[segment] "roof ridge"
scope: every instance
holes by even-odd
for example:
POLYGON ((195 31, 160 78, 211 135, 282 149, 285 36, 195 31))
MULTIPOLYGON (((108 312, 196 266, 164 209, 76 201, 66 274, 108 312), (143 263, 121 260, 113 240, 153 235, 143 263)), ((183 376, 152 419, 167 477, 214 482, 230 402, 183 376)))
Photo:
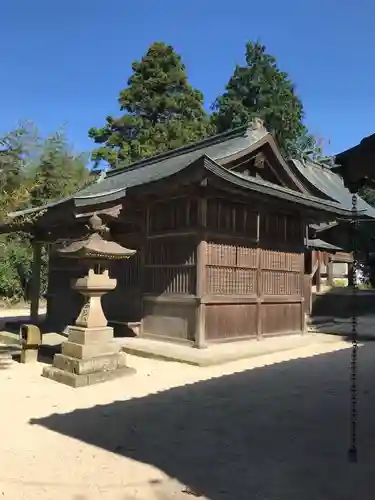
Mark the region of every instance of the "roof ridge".
POLYGON ((200 149, 205 146, 210 146, 220 142, 224 139, 233 138, 247 132, 250 128, 250 124, 247 124, 203 139, 183 146, 179 148, 170 150, 138 161, 126 166, 112 170, 107 172, 106 178, 113 177, 125 171, 129 171, 169 158, 176 157, 183 153, 195 151, 200 149))
MULTIPOLYGON (((337 175, 332 169, 329 165, 325 164, 325 163, 310 159, 308 159, 307 161, 306 159, 306 164, 308 164, 314 167, 319 167, 325 170, 327 170, 337 175)), ((296 158, 292 158, 291 160, 294 161, 298 161, 301 163, 303 163, 300 159, 296 158)))

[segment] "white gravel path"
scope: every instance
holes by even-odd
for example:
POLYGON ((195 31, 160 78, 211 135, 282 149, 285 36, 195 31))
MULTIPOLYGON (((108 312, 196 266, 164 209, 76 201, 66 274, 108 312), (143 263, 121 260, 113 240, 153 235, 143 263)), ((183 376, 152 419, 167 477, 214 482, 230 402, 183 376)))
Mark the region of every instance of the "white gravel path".
POLYGON ((236 362, 219 367, 199 368, 186 365, 129 357, 129 364, 137 369, 137 374, 132 377, 92 387, 74 390, 40 377, 42 365, 20 365, 15 363, 0 371, 1 430, 0 463, 0 498, 12 500, 178 500, 195 498, 182 491, 188 485, 209 500, 336 500, 373 499, 375 483, 375 344, 369 343, 360 349, 360 390, 359 465, 350 465, 346 462, 349 366, 348 344, 339 340, 335 343, 328 343, 236 362))

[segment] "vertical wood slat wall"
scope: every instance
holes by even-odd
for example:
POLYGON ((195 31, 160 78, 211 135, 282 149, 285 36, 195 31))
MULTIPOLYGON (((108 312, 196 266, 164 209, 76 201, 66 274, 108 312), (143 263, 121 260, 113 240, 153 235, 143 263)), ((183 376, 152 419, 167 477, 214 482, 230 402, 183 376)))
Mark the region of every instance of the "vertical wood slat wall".
POLYGON ((254 206, 217 200, 209 200, 207 229, 217 233, 209 238, 207 245, 204 304, 205 310, 206 340, 213 341, 297 332, 304 329, 303 288, 304 263, 303 244, 303 225, 299 214, 275 213, 256 210, 254 206))
POLYGON ((148 209, 148 220, 144 253, 144 264, 142 286, 142 320, 141 331, 143 336, 150 336, 184 342, 194 342, 196 333, 196 316, 197 302, 196 298, 197 278, 197 253, 198 199, 191 199, 184 197, 154 203, 148 209))
POLYGON ((197 347, 204 347, 208 342, 302 331, 304 326, 303 291, 304 258, 302 221, 298 214, 259 212, 254 205, 201 197, 196 199, 181 198, 158 203, 151 208, 146 248, 143 289, 143 334, 185 341, 194 341, 197 347))

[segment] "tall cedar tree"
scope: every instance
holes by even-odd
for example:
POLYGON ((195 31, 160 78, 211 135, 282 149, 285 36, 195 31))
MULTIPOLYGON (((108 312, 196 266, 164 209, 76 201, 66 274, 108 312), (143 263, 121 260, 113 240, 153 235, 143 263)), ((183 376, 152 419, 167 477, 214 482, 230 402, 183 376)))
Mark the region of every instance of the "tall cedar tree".
POLYGON ((118 118, 107 117, 105 126, 101 129, 93 128, 89 129, 89 136, 98 144, 103 145, 92 152, 92 159, 97 162, 104 160, 113 168, 131 163, 140 159, 170 150, 201 139, 208 135, 212 127, 203 106, 203 96, 201 92, 190 85, 185 68, 180 56, 175 53, 173 47, 160 42, 152 44, 140 62, 134 62, 132 66, 133 73, 128 82, 128 87, 120 93, 119 102, 124 115, 118 118))
POLYGON ((237 65, 223 95, 217 98, 212 107, 213 111, 212 120, 218 132, 222 132, 245 124, 258 117, 263 120, 267 129, 273 134, 284 153, 289 157, 298 155, 305 152, 305 148, 314 149, 315 142, 312 137, 308 135, 306 128, 302 123, 303 115, 303 106, 287 73, 281 71, 278 67, 274 57, 266 53, 266 48, 258 42, 249 42, 246 46, 246 65, 242 66, 237 65))

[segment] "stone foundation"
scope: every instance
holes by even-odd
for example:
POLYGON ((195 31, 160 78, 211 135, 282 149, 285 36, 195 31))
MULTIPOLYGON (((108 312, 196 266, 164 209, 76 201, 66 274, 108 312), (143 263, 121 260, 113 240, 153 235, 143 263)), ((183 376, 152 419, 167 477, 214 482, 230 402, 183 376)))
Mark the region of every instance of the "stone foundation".
POLYGON ((43 376, 75 388, 91 385, 111 380, 128 375, 132 374, 136 371, 126 366, 126 354, 121 351, 121 347, 113 338, 113 329, 109 327, 93 328, 86 328, 72 325, 69 329, 69 334, 68 341, 62 343, 62 350, 61 354, 56 354, 52 366, 45 367, 43 371, 43 376))

